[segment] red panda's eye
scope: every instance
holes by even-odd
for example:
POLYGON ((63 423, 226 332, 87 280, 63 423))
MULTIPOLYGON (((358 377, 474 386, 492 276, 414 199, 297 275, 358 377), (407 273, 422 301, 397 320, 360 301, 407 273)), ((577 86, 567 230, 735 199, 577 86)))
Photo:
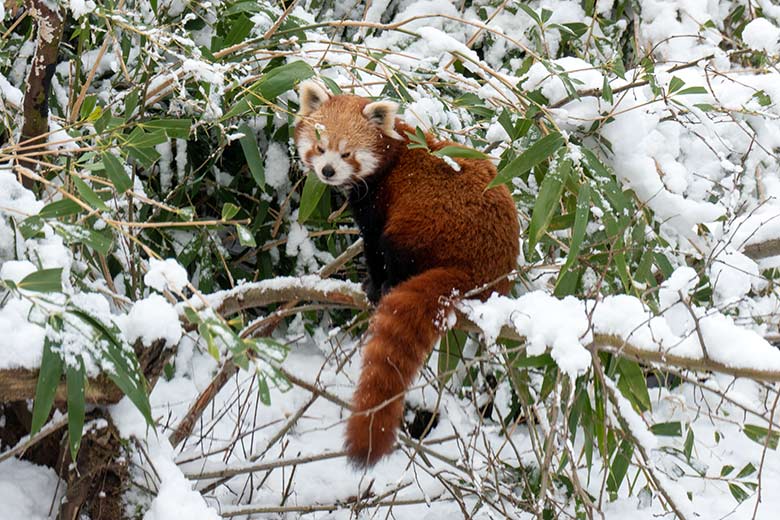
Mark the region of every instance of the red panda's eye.
POLYGON ((341 154, 341 157, 346 159, 346 158, 350 157, 351 153, 352 152, 346 152, 341 154))
POLYGON ((318 145, 316 148, 319 153, 321 154, 325 152, 325 151, 322 147, 318 145))

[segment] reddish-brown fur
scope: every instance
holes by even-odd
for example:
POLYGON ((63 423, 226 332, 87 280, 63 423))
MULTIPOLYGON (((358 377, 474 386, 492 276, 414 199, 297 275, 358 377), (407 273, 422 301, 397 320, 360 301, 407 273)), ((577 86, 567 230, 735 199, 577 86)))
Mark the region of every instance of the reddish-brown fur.
MULTIPOLYGON (((381 299, 372 320, 369 339, 363 350, 363 368, 353 402, 353 413, 347 425, 346 444, 351 460, 359 465, 372 465, 393 449, 396 433, 402 419, 404 395, 444 328, 453 297, 496 280, 515 269, 518 252, 519 228, 514 202, 505 186, 484 190, 497 172, 488 160, 456 159, 462 170, 456 171, 441 159, 422 149, 409 149, 406 133, 414 130, 398 120, 394 127, 404 140, 393 139, 371 127, 361 113, 368 100, 354 96, 336 96, 329 99, 306 121, 296 127, 296 141, 303 133, 312 134, 311 121, 325 122, 332 143, 334 137, 347 139, 350 145, 372 150, 381 157, 374 201, 384 218, 383 237, 413 267, 409 277, 394 286, 381 299)), ((486 298, 492 291, 507 293, 511 284, 504 278, 481 295, 486 298)), ((437 141, 428 134, 428 145, 433 151, 454 143, 437 141)))

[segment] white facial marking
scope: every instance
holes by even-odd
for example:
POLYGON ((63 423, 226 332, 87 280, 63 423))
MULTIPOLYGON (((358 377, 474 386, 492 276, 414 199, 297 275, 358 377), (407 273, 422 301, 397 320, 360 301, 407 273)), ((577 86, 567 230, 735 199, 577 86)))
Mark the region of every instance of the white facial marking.
POLYGON ((349 163, 343 160, 339 152, 326 149, 325 153, 315 156, 312 161, 312 166, 317 176, 323 183, 336 186, 344 184, 349 182, 355 172, 349 163), (329 166, 335 171, 332 176, 329 177, 323 174, 323 169, 329 166))
POLYGON ((355 152, 355 158, 360 165, 360 170, 356 173, 360 177, 365 177, 373 173, 376 169, 379 163, 378 158, 371 152, 367 150, 360 150, 355 152))
POLYGON ((314 145, 310 139, 306 137, 303 137, 298 140, 297 145, 298 151, 300 156, 304 163, 308 163, 305 158, 314 145))

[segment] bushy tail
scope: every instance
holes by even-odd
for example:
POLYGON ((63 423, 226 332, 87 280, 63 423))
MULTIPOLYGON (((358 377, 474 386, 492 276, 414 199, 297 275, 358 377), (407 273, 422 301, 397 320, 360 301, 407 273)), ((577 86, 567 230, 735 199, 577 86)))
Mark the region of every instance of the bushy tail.
POLYGON ((370 338, 363 351, 363 365, 359 383, 353 398, 353 413, 348 422, 346 436, 346 447, 352 463, 358 466, 371 466, 392 450, 403 413, 405 391, 412 382, 445 325, 447 309, 446 299, 454 289, 462 289, 468 278, 458 269, 437 268, 421 273, 398 285, 382 298, 374 315, 370 331, 370 338))

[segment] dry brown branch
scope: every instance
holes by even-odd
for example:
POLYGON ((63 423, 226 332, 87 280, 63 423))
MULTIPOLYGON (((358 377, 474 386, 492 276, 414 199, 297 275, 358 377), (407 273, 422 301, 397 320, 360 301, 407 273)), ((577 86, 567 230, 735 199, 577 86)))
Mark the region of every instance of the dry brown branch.
MULTIPOLYGON (((0 370, 0 402, 22 401, 34 398, 38 377, 38 370, 22 369, 17 368, 0 370)), ((141 369, 147 379, 153 385, 173 351, 172 349, 164 349, 164 341, 157 341, 148 347, 137 345, 135 349, 138 356, 141 369)), ((96 378, 91 378, 85 388, 85 398, 87 403, 96 404, 113 404, 121 400, 124 394, 105 375, 101 375, 96 378)), ((67 400, 66 386, 64 380, 58 385, 55 397, 55 404, 65 404, 67 400)))
POLYGON ((318 461, 345 457, 346 451, 340 451, 338 452, 328 452, 315 455, 306 456, 289 459, 278 459, 267 462, 251 464, 247 464, 227 465, 223 468, 206 471, 201 471, 194 473, 188 473, 184 476, 191 480, 206 480, 210 479, 231 477, 244 474, 269 470, 281 467, 290 466, 318 461))
POLYGON ((746 245, 743 250, 744 254, 753 260, 757 260, 780 255, 780 239, 772 239, 757 243, 746 245))

